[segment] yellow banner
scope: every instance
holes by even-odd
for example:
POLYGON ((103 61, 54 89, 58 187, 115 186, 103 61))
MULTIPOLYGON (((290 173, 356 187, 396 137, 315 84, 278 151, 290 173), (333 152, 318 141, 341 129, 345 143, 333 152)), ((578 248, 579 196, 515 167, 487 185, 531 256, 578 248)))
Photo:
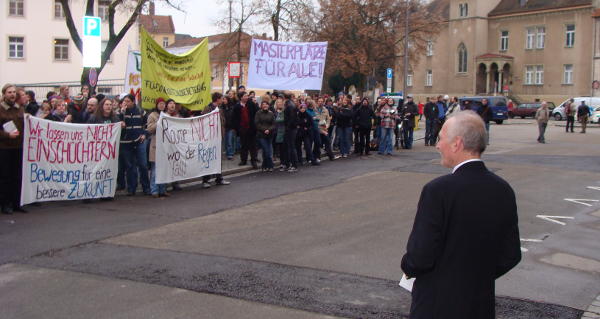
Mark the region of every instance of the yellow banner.
POLYGON ((147 109, 155 108, 155 100, 160 97, 166 100, 170 98, 191 110, 201 110, 210 102, 210 91, 211 73, 208 46, 208 42, 206 38, 193 49, 182 55, 173 55, 164 49, 141 27, 141 42, 142 68, 141 72, 142 82, 142 108, 147 109))

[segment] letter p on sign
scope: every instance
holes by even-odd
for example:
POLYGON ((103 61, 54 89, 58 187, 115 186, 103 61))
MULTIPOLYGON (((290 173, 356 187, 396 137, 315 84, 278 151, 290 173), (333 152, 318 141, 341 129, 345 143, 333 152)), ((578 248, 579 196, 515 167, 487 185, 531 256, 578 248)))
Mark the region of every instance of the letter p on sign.
POLYGON ((101 33, 100 25, 101 21, 99 17, 85 16, 84 19, 84 36, 87 36, 100 37, 101 33))

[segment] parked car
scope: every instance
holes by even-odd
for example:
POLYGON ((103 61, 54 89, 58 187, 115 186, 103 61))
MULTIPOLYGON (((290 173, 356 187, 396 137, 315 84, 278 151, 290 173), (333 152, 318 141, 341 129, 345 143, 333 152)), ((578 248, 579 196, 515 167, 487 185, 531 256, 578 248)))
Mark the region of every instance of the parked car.
MULTIPOLYGON (((537 109, 541 106, 541 102, 529 102, 527 103, 523 103, 513 108, 508 111, 509 118, 519 117, 523 118, 528 117, 535 117, 537 109)), ((547 102, 547 105, 550 111, 555 108, 554 102, 547 102)))
POLYGON ((508 106, 507 108, 508 100, 503 96, 474 96, 470 97, 463 97, 459 98, 459 103, 462 109, 464 109, 464 102, 468 100, 472 104, 471 109, 475 110, 481 106, 481 102, 484 98, 488 100, 488 102, 492 109, 492 120, 498 124, 502 124, 504 120, 508 119, 508 106))
MULTIPOLYGON (((590 110, 594 110, 596 107, 600 106, 600 97, 574 97, 574 102, 577 107, 581 104, 581 101, 585 101, 586 105, 590 106, 590 110)), ((564 107, 566 103, 570 101, 568 98, 552 111, 552 115, 554 119, 558 121, 566 119, 566 116, 564 111, 564 107)))
POLYGON ((600 107, 596 107, 593 111, 592 116, 590 118, 590 122, 593 123, 600 124, 600 107))

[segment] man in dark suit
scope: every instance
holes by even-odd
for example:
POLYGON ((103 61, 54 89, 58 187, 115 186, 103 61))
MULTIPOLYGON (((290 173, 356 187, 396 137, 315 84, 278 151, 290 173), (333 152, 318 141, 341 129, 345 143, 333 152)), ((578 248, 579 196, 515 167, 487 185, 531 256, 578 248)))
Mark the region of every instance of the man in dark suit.
POLYGON ((257 163, 256 129, 254 119, 255 115, 258 110, 258 106, 253 101, 249 99, 249 95, 245 91, 238 94, 240 102, 233 108, 233 124, 237 133, 240 138, 241 150, 240 152, 241 158, 240 166, 247 165, 248 153, 250 153, 251 164, 254 170, 258 168, 257 163))
POLYGON ((483 120, 473 111, 462 111, 449 118, 443 126, 436 147, 441 155, 441 165, 453 169, 453 173, 437 178, 425 185, 422 191, 413 227, 401 265, 407 277, 416 278, 412 292, 411 319, 432 318, 495 319, 495 280, 517 265, 521 258, 516 201, 514 192, 508 183, 487 169, 480 157, 486 147, 486 132, 483 120))

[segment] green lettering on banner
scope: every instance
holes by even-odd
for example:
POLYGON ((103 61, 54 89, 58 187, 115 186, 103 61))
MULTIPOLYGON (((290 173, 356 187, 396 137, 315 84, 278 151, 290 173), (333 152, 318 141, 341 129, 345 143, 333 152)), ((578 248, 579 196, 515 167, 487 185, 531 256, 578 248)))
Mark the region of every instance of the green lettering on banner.
POLYGON ((158 98, 172 99, 191 110, 201 110, 210 100, 210 91, 211 73, 208 46, 208 42, 205 38, 201 43, 183 55, 174 55, 168 52, 152 39, 146 31, 142 28, 141 32, 142 42, 141 40, 142 69, 141 75, 142 81, 142 108, 151 109, 155 107, 154 101, 158 98))

